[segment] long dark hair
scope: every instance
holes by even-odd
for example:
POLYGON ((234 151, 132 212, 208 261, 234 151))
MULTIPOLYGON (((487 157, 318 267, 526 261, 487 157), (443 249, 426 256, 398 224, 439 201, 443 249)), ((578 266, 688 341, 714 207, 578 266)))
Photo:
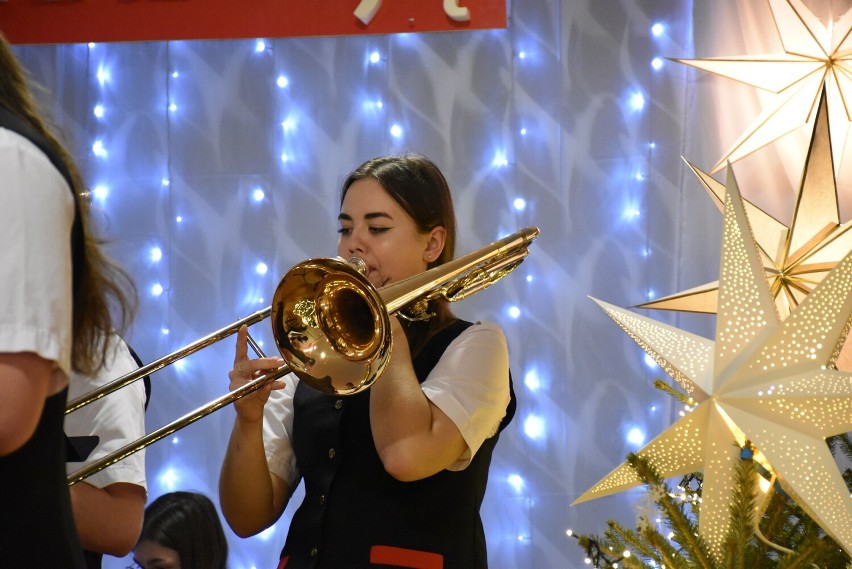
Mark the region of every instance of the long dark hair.
POLYGON ((79 211, 83 237, 79 255, 73 257, 74 270, 72 368, 85 375, 92 375, 103 365, 109 344, 105 340, 111 331, 123 332, 132 318, 137 302, 136 291, 131 278, 122 268, 108 258, 101 249, 102 242, 95 238, 90 227, 88 202, 81 198, 84 188, 80 173, 70 155, 42 119, 29 86, 24 69, 19 63, 6 39, 0 35, 0 105, 27 123, 53 147, 67 168, 72 184, 71 189, 79 211))
MULTIPOLYGON (((416 154, 378 156, 366 161, 349 174, 342 186, 340 202, 341 206, 348 190, 354 182, 368 177, 376 180, 388 194, 414 221, 419 231, 424 234, 437 227, 444 227, 446 236, 444 247, 440 255, 427 265, 428 270, 452 260, 455 254, 456 230, 456 219, 452 197, 448 183, 439 168, 429 158, 416 154)), ((429 309, 436 315, 426 322, 408 323, 405 328, 413 358, 430 338, 455 318, 446 300, 432 302, 429 309)))
POLYGON ((227 565, 228 548, 221 521, 213 503, 207 496, 196 492, 177 491, 162 495, 156 499, 146 508, 140 542, 146 540, 174 550, 178 553, 182 569, 225 569, 227 565))

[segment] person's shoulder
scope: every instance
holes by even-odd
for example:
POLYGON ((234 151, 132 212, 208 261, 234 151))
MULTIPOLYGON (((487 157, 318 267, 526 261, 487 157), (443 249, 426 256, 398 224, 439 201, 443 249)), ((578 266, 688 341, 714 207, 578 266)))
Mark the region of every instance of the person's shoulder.
POLYGON ((65 189, 65 193, 70 194, 67 188, 67 181, 41 148, 27 137, 13 130, 0 126, 0 161, 4 169, 9 168, 14 173, 15 179, 24 179, 27 187, 34 187, 38 184, 49 182, 51 186, 56 185, 65 189))
POLYGON ((461 338, 476 338, 482 340, 489 339, 493 341, 506 342, 505 334, 501 326, 494 322, 486 320, 480 320, 473 322, 458 336, 461 338))
POLYGON ((486 320, 478 320, 472 322, 470 327, 465 331, 484 332, 497 332, 501 334, 503 333, 502 327, 498 324, 492 321, 486 320))
POLYGON ((23 134, 11 129, 0 125, 0 147, 6 151, 14 151, 28 155, 37 156, 39 160, 47 160, 47 156, 41 150, 36 143, 23 134))

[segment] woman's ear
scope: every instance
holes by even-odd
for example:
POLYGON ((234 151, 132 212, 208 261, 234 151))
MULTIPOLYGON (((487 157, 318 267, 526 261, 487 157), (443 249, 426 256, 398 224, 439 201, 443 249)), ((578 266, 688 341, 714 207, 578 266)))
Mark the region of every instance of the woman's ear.
POLYGON ((441 254, 445 245, 446 235, 445 227, 439 226, 434 228, 429 232, 427 244, 423 257, 427 264, 436 260, 441 254))

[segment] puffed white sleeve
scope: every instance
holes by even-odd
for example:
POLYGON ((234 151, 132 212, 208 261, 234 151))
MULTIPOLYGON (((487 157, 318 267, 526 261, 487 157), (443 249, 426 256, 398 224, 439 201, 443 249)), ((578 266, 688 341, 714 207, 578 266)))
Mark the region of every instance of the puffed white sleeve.
POLYGON ((448 470, 464 470, 484 441, 497 433, 501 421, 505 415, 510 400, 508 348, 504 333, 498 325, 485 321, 480 321, 469 327, 453 340, 421 386, 424 394, 455 423, 468 446, 468 451, 448 470))
POLYGON ((72 320, 72 262, 69 242, 74 216, 74 199, 67 183, 45 155, 29 140, 5 128, 0 128, 0 236, 3 244, 0 248, 0 352, 32 352, 47 360, 53 361, 62 372, 69 376, 71 371, 72 320))
MULTIPOLYGON (((66 471, 70 474, 141 438, 145 433, 145 392, 143 380, 138 380, 67 415, 65 422, 65 432, 69 437, 94 435, 99 438, 98 444, 84 462, 68 462, 66 471)), ((139 368, 125 341, 112 334, 105 365, 95 377, 87 377, 73 372, 69 384, 69 400, 75 399, 139 368)), ((146 488, 145 463, 145 450, 143 449, 86 478, 86 482, 101 489, 118 482, 135 484, 146 488)))
POLYGON ((301 475, 297 467, 291 441, 293 426, 293 399, 299 380, 294 374, 289 374, 284 379, 287 384, 284 388, 272 391, 264 408, 263 433, 264 444, 268 466, 271 473, 276 475, 287 483, 292 491, 299 482, 301 475))

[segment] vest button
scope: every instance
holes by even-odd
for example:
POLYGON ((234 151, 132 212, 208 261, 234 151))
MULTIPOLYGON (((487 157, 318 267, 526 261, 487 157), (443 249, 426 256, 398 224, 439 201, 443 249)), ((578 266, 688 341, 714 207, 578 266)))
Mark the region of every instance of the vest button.
POLYGON ((343 403, 342 399, 337 399, 334 404, 334 406, 336 410, 340 410, 342 408, 343 404, 343 403))
POLYGON ((334 448, 332 448, 328 450, 328 455, 330 459, 333 459, 335 457, 336 453, 336 452, 334 448))
POLYGON ((324 494, 320 496, 319 501, 320 505, 324 505, 326 501, 326 497, 324 494))
POLYGON ((318 549, 317 547, 313 547, 310 551, 310 556, 312 557, 316 557, 318 554, 318 549))

